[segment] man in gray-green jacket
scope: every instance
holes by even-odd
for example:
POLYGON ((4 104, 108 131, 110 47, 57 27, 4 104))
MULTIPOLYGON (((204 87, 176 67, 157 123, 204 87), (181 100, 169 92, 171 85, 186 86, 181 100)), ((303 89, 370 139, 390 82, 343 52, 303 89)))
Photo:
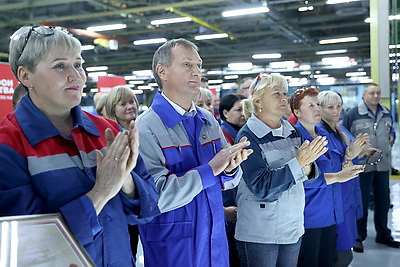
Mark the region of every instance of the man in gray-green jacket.
POLYGON ((357 243, 352 249, 356 252, 364 252, 363 243, 367 235, 368 202, 371 191, 373 192, 375 208, 374 211, 374 220, 376 231, 375 243, 380 243, 391 247, 400 248, 400 242, 394 241, 391 235, 391 230, 387 227, 388 213, 390 203, 389 180, 389 174, 391 167, 391 155, 390 146, 393 144, 395 136, 393 129, 393 122, 389 110, 380 104, 381 94, 381 88, 376 84, 373 83, 366 86, 363 95, 363 101, 356 107, 350 110, 344 118, 343 124, 355 137, 360 133, 368 133, 371 145, 376 148, 381 150, 383 157, 378 157, 373 161, 367 161, 365 171, 360 174, 360 187, 362 196, 363 210, 363 217, 357 221, 358 235, 357 243))

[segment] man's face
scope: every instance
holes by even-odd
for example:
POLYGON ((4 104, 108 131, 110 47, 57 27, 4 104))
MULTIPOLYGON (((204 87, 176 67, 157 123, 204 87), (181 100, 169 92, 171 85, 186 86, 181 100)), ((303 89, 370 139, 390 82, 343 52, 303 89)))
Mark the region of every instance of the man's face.
POLYGON ((198 96, 199 90, 201 77, 201 73, 202 61, 197 51, 191 48, 187 48, 180 45, 178 45, 172 48, 172 56, 170 66, 165 66, 164 69, 165 73, 162 75, 163 83, 163 90, 181 98, 190 98, 192 101, 197 94, 198 96))
POLYGON ((371 106, 375 107, 378 105, 381 98, 381 90, 379 86, 376 86, 373 85, 366 87, 363 94, 363 98, 367 106, 371 106))
POLYGON ((242 85, 241 83, 240 90, 240 94, 246 97, 247 99, 249 96, 249 88, 252 82, 252 80, 249 80, 245 81, 242 85))

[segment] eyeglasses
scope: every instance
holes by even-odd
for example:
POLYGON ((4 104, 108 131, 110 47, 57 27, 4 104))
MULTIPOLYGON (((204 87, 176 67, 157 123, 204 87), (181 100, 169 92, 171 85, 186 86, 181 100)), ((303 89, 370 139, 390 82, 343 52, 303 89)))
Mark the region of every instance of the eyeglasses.
POLYGON ((18 60, 21 58, 22 54, 26 47, 30 37, 31 37, 32 33, 33 32, 34 32, 39 35, 47 37, 48 36, 54 35, 55 30, 60 30, 68 34, 72 34, 69 31, 64 28, 60 27, 44 26, 31 26, 25 38, 24 42, 20 51, 19 54, 18 60))

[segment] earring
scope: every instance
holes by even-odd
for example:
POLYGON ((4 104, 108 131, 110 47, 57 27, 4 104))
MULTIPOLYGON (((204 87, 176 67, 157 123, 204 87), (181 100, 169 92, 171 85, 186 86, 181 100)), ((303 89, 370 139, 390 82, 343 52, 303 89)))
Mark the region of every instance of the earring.
POLYGON ((33 87, 28 87, 29 94, 30 93, 32 93, 33 89, 33 87))

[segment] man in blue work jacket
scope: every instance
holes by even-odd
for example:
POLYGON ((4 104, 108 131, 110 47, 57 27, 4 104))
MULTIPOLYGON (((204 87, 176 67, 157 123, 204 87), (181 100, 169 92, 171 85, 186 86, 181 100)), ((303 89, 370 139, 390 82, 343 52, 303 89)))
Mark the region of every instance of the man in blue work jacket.
POLYGON ((199 92, 202 62, 195 44, 184 39, 174 39, 165 43, 155 52, 153 60, 153 73, 161 91, 157 93, 150 108, 136 119, 141 142, 140 149, 147 168, 154 178, 160 194, 159 205, 162 214, 149 223, 139 227, 144 250, 145 266, 202 266, 216 266, 221 267, 229 265, 228 248, 225 231, 225 224, 221 189, 234 188, 241 176, 240 164, 253 151, 245 149, 250 143, 245 139, 235 145, 228 147, 218 123, 210 112, 195 106, 192 101, 199 92))

